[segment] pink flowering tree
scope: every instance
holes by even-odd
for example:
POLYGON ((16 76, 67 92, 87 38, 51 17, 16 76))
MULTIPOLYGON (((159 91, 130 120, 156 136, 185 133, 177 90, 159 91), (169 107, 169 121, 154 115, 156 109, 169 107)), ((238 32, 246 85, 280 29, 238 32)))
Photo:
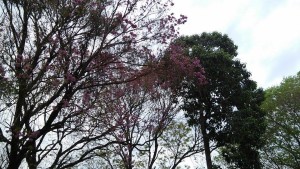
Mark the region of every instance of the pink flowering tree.
MULTIPOLYGON (((127 83, 139 82, 139 79, 159 70, 163 72, 159 65, 162 56, 168 43, 179 34, 176 27, 186 21, 186 17, 181 15, 177 19, 173 14, 169 14, 167 9, 174 4, 169 0, 158 1, 154 0, 44 0, 39 1, 31 0, 3 0, 0 4, 1 11, 0 26, 0 64, 1 96, 0 141, 0 147, 4 150, 0 154, 2 161, 1 168, 15 169, 24 166, 33 169, 40 167, 47 168, 69 168, 97 158, 99 150, 104 150, 112 144, 127 144, 126 140, 117 138, 115 134, 123 124, 118 118, 128 118, 124 110, 115 105, 124 91, 118 91, 117 89, 127 83)), ((199 67, 199 62, 191 62, 185 67, 199 67)), ((135 118, 131 116, 129 120, 134 122, 135 118)), ((171 80, 164 80, 164 82, 171 82, 171 80)), ((196 77, 201 77, 198 72, 196 77)), ((175 61, 177 56, 173 56, 175 61)))
MULTIPOLYGON (((106 147, 106 148, 98 151, 99 160, 92 163, 108 168, 124 168, 128 169, 137 168, 154 168, 159 167, 176 168, 187 158, 203 151, 201 135, 197 128, 191 129, 185 120, 179 119, 180 115, 180 101, 178 97, 171 87, 167 86, 165 82, 161 82, 157 75, 150 74, 150 75, 143 77, 138 80, 121 85, 116 86, 110 89, 114 91, 114 96, 109 98, 103 99, 106 101, 101 101, 102 107, 106 107, 108 112, 112 112, 110 124, 116 124, 116 129, 112 132, 111 137, 119 142, 106 147)), ((90 168, 94 164, 89 164, 90 168)))

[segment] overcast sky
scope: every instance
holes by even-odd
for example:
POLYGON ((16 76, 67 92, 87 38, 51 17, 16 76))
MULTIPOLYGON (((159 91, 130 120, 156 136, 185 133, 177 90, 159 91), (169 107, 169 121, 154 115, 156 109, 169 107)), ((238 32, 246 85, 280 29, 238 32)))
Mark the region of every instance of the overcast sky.
POLYGON ((280 83, 283 77, 294 75, 300 70, 300 0, 174 0, 175 5, 173 9, 175 14, 183 14, 187 16, 188 20, 186 24, 180 27, 181 34, 185 35, 200 34, 206 32, 218 31, 229 36, 239 48, 238 51, 238 57, 242 62, 247 64, 247 68, 252 74, 252 79, 258 82, 258 86, 266 88, 280 83))

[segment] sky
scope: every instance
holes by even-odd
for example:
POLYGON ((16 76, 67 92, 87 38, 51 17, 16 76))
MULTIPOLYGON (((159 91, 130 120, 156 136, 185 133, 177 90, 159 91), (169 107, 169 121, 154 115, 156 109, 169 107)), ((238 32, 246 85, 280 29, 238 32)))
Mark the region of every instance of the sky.
POLYGON ((180 34, 185 35, 200 34, 203 32, 208 32, 217 31, 228 35, 238 47, 238 59, 247 65, 247 70, 252 73, 252 79, 256 81, 259 87, 267 88, 280 84, 283 78, 288 76, 295 75, 300 71, 300 0, 173 0, 174 4, 172 11, 177 15, 182 14, 188 16, 188 21, 180 27, 180 34))

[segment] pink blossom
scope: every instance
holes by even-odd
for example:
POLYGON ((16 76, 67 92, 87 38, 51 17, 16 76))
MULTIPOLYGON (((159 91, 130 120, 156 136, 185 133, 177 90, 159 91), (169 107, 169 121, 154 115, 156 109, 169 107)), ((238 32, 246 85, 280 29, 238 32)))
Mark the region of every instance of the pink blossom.
POLYGON ((125 92, 123 90, 119 89, 120 90, 116 90, 115 95, 117 98, 124 96, 125 92))
POLYGON ((73 2, 75 5, 79 5, 83 3, 85 1, 83 0, 73 0, 73 2))
POLYGON ((69 107, 69 101, 65 99, 62 100, 63 105, 62 106, 63 108, 68 107, 69 107))
POLYGON ((132 37, 136 37, 138 35, 132 32, 130 32, 130 34, 132 37))
POLYGON ((30 133, 28 137, 33 139, 37 138, 40 134, 40 131, 38 130, 36 131, 35 131, 31 133, 30 133))
POLYGON ((75 82, 76 80, 76 79, 72 74, 68 73, 67 73, 65 77, 67 82, 69 83, 70 82, 75 82))
POLYGON ((28 62, 27 64, 25 64, 23 68, 25 69, 23 70, 30 71, 31 70, 31 66, 28 62))
POLYGON ((51 82, 52 84, 52 85, 56 87, 59 86, 60 82, 58 79, 54 78, 54 80, 53 78, 51 82))
POLYGON ((135 24, 131 24, 132 28, 137 28, 137 25, 135 24))
POLYGON ((84 92, 82 99, 83 104, 85 104, 85 105, 89 103, 91 96, 90 98, 90 93, 86 92, 84 92))
POLYGON ((58 53, 59 53, 60 56, 66 56, 67 55, 67 51, 63 49, 59 49, 58 53))

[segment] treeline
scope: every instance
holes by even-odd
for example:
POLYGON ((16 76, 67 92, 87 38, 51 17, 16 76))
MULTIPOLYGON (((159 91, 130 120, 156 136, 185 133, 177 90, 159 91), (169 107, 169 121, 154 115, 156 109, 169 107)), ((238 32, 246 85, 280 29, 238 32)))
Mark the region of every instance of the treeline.
POLYGON ((228 36, 217 32, 188 36, 179 36, 177 27, 186 22, 187 17, 182 14, 178 17, 168 11, 174 4, 169 0, 158 1, 154 0, 69 0, 62 1, 44 0, 39 1, 27 0, 2 0, 0 4, 1 11, 0 16, 0 99, 0 167, 9 169, 26 168, 34 169, 39 168, 124 168, 128 169, 139 168, 189 168, 184 161, 191 157, 197 158, 201 153, 205 154, 207 168, 235 168, 248 169, 271 168, 297 168, 299 164, 299 113, 297 104, 299 99, 299 75, 285 79, 280 86, 264 90, 257 87, 245 65, 237 59, 237 47, 228 36), (211 155, 212 151, 217 151, 222 162, 212 159, 211 155))

